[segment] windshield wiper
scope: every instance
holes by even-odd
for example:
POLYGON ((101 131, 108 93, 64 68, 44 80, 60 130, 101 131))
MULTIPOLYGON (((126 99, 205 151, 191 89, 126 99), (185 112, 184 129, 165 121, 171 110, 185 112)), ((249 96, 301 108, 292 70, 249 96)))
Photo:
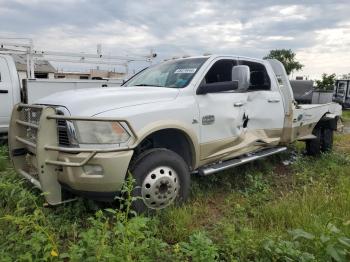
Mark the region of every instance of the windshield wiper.
POLYGON ((157 85, 143 84, 138 84, 134 86, 146 86, 159 87, 165 87, 163 86, 157 85))

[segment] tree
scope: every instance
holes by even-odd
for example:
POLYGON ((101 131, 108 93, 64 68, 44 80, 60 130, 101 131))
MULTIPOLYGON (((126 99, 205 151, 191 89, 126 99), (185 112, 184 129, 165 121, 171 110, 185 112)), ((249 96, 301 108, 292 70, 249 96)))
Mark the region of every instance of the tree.
POLYGON ((324 91, 331 90, 333 90, 333 88, 335 84, 336 79, 336 75, 335 73, 328 75, 325 73, 322 74, 322 79, 320 80, 316 80, 316 85, 317 89, 324 91))
POLYGON ((342 79, 346 80, 349 79, 350 79, 350 73, 346 73, 348 74, 343 74, 341 78, 342 79))
POLYGON ((298 71, 303 68, 304 65, 303 65, 297 61, 295 57, 297 55, 290 49, 277 49, 273 50, 270 50, 269 54, 263 58, 266 59, 276 59, 280 61, 283 64, 288 75, 290 75, 294 70, 298 71))

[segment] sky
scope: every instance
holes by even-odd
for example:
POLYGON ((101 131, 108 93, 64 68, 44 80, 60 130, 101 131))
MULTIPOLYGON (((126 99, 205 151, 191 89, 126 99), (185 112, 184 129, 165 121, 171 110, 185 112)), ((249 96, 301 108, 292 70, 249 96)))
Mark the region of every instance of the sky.
MULTIPOLYGON (((205 53, 238 55, 261 58, 272 49, 286 48, 295 51, 297 59, 305 66, 302 71, 294 73, 293 76, 307 76, 311 78, 319 78, 322 73, 332 73, 341 74, 350 73, 350 0, 307 0, 303 1, 263 0, 200 1, 172 0, 143 0, 135 1, 105 0, 101 1, 85 0, 0 0, 0 37, 10 37, 33 38, 36 49, 60 51, 95 53, 97 44, 102 44, 102 52, 106 54, 120 55, 133 54, 148 54, 152 48, 158 55, 156 62, 164 59, 188 55, 201 55, 205 53)), ((144 66, 139 64, 134 67, 144 66)))

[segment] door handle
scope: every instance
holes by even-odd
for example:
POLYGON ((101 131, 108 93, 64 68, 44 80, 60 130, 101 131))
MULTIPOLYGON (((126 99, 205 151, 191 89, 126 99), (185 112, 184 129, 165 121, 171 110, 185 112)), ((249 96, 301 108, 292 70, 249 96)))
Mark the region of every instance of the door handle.
POLYGON ((242 107, 244 104, 245 103, 239 102, 235 103, 234 102, 234 107, 242 107))
POLYGON ((8 90, 0 90, 0 94, 7 94, 8 92, 8 90))
POLYGON ((271 103, 277 103, 281 101, 278 99, 268 99, 268 102, 271 103))

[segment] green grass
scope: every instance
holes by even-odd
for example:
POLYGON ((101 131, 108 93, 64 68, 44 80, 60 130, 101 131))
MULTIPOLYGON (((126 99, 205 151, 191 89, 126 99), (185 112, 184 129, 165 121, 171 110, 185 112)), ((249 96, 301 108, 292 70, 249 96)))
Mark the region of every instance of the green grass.
POLYGON ((347 110, 343 110, 342 117, 343 120, 346 121, 350 121, 350 110, 349 109, 347 110))
MULTIPOLYGON (((130 213, 117 209, 103 209, 93 201, 82 200, 51 208, 43 207, 43 198, 40 193, 16 175, 8 163, 6 148, 0 149, 0 256, 2 261, 44 261, 48 260, 75 261, 246 261, 338 261, 349 261, 350 241, 350 134, 336 134, 334 152, 317 157, 307 157, 302 154, 302 143, 297 143, 289 152, 244 166, 213 176, 193 178, 191 199, 183 206, 161 211, 151 217, 133 217, 130 213), (286 166, 281 162, 290 158, 291 151, 296 151, 296 161, 286 166)), ((128 206, 130 199, 126 199, 123 206, 128 206)), ((350 117, 347 111, 344 117, 350 117)))

